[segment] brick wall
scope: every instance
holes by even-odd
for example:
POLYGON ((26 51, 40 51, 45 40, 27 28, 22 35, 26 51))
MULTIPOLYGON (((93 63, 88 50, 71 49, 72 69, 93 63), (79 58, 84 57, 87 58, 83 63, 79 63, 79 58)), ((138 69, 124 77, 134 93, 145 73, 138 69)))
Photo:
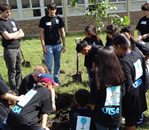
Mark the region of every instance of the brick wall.
MULTIPOLYGON (((93 20, 89 18, 83 18, 83 16, 72 16, 74 17, 69 17, 67 18, 68 22, 68 32, 70 33, 79 32, 83 32, 86 26, 90 24, 93 24, 93 20)), ((39 20, 25 20, 23 21, 18 21, 18 23, 23 30, 26 36, 39 36, 39 20)), ((142 16, 142 12, 140 11, 138 12, 131 12, 130 14, 130 18, 131 22, 130 25, 133 29, 135 28, 138 21, 142 16)), ((129 14, 125 13, 118 13, 118 15, 122 17, 129 14)), ((104 21, 105 25, 108 25, 108 20, 106 20, 104 21)))

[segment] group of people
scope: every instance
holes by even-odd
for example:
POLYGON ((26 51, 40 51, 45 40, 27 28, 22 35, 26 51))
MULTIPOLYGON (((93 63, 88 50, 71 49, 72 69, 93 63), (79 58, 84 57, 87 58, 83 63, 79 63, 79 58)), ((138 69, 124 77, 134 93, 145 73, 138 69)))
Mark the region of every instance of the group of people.
MULTIPOLYGON (((146 118, 143 112, 147 109, 146 97, 145 95, 148 85, 147 80, 149 51, 148 45, 149 33, 148 24, 149 26, 149 3, 145 3, 142 7, 142 11, 145 16, 141 18, 137 26, 139 36, 136 41, 133 39, 134 33, 130 27, 125 27, 120 30, 113 24, 107 26, 106 30, 107 36, 107 41, 105 47, 99 36, 94 25, 90 25, 85 28, 85 38, 77 44, 76 51, 85 55, 85 65, 88 73, 90 92, 84 89, 78 90, 75 94, 75 102, 76 106, 72 107, 70 114, 70 130, 77 130, 81 129, 90 130, 118 130, 121 123, 122 115, 125 119, 127 130, 135 130, 138 121, 142 120, 142 114, 145 120, 146 118)), ((0 75, 0 98, 1 96, 0 106, 6 107, 7 109, 1 111, 2 119, 0 116, 0 129, 5 130, 49 130, 46 125, 49 112, 56 111, 54 86, 60 85, 59 76, 61 51, 65 52, 66 49, 64 25, 63 19, 56 15, 56 3, 49 3, 47 6, 48 13, 45 17, 41 18, 39 25, 40 29, 40 38, 43 50, 46 66, 42 65, 37 65, 32 73, 28 75, 21 81, 21 61, 20 38, 24 37, 24 33, 15 20, 9 18, 11 8, 9 5, 5 4, 0 5, 0 12, 1 16, 0 21, 0 33, 2 37, 2 44, 4 48, 4 58, 8 71, 8 76, 10 88, 14 93, 8 91, 8 87, 0 75), (52 69, 53 59, 54 61, 54 73, 52 78, 52 69), (61 47, 60 35, 64 46, 61 47), (11 111, 9 105, 14 105, 11 111), (41 125, 39 124, 40 120, 41 116, 41 125)))
POLYGON ((21 70, 21 61, 22 57, 20 47, 20 38, 24 37, 24 33, 17 23, 14 19, 10 18, 11 8, 8 4, 0 4, 0 12, 1 16, 0 21, 0 34, 2 37, 2 45, 4 48, 4 58, 8 71, 8 78, 9 82, 10 90, 14 92, 15 94, 10 93, 8 87, 0 75, 0 95, 1 99, 0 104, 0 109, 2 110, 0 113, 0 129, 5 130, 18 130, 22 129, 27 130, 50 130, 46 127, 47 123, 48 113, 53 112, 51 111, 56 111, 55 98, 55 93, 54 86, 57 86, 61 84, 59 80, 60 60, 61 54, 61 50, 65 53, 65 37, 64 24, 63 19, 56 15, 56 3, 50 3, 46 6, 49 13, 45 17, 41 18, 39 25, 40 29, 40 37, 44 55, 46 66, 40 64, 35 67, 33 73, 29 74, 22 81, 21 70), (54 58, 54 73, 52 77, 52 72, 53 56, 54 58), (10 112, 10 105, 15 105, 10 112), (61 44, 60 35, 63 43, 63 47, 61 47, 61 44), (41 119, 41 126, 39 123, 41 119), (14 102, 17 101, 17 103, 14 102))
MULTIPOLYGON (((88 112, 86 112, 87 106, 77 102, 77 97, 75 102, 78 106, 76 110, 72 109, 70 113, 71 120, 76 119, 76 124, 71 124, 72 129, 76 129, 80 127, 88 129, 92 129, 103 130, 118 130, 121 124, 122 117, 125 117, 126 130, 135 130, 137 126, 142 126, 143 122, 147 120, 147 118, 143 112, 147 110, 146 96, 145 94, 149 86, 148 81, 149 66, 148 65, 149 51, 147 39, 149 38, 149 30, 148 26, 149 12, 149 3, 145 3, 142 7, 143 14, 146 15, 138 22, 136 29, 138 28, 139 36, 135 42, 134 37, 133 39, 134 34, 133 30, 129 27, 123 27, 120 32, 116 26, 112 24, 107 26, 106 30, 107 36, 107 41, 104 47, 102 44, 102 42, 97 33, 95 27, 93 29, 93 25, 86 26, 85 32, 86 38, 85 38, 77 44, 76 51, 85 55, 85 66, 87 70, 89 79, 90 91, 90 95, 87 103, 93 112, 92 115, 88 112), (84 124, 80 121, 85 120, 87 121, 84 124), (91 118, 94 123, 91 123, 91 118)), ((81 102, 87 102, 83 98, 83 91, 82 93, 81 102)))

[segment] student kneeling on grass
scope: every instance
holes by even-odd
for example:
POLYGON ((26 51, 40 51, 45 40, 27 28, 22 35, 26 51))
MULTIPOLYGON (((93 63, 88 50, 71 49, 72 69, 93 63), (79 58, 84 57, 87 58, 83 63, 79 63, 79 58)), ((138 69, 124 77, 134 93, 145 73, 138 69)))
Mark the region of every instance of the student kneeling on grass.
POLYGON ((39 83, 26 94, 23 99, 18 102, 13 108, 11 112, 8 117, 8 119, 7 121, 11 128, 11 130, 48 130, 50 129, 46 127, 47 117, 48 119, 48 112, 49 114, 52 110, 52 102, 54 102, 55 101, 51 101, 51 94, 50 92, 53 87, 52 85, 56 85, 51 75, 47 73, 43 73, 38 76, 40 80, 39 79, 39 83), (42 120, 41 127, 39 123, 40 120, 40 116, 41 116, 42 120))
POLYGON ((9 104, 12 104, 12 102, 19 101, 22 97, 21 95, 20 97, 13 95, 15 94, 10 93, 8 87, 1 76, 0 74, 0 130, 9 130, 9 126, 8 125, 6 122, 6 118, 7 118, 10 111, 9 106, 9 104))
POLYGON ((72 107, 72 108, 69 114, 70 120, 69 122, 70 126, 70 130, 78 130, 82 129, 87 130, 96 130, 95 123, 93 117, 93 112, 90 107, 87 106, 88 102, 88 101, 90 94, 86 89, 79 89, 75 94, 75 102, 76 106, 72 107))

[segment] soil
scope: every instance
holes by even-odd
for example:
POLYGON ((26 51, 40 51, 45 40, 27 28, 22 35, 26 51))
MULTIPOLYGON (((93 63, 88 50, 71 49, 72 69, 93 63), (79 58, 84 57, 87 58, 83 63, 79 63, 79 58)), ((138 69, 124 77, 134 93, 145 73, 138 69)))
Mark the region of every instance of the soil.
POLYGON ((68 130, 69 128, 69 112, 71 105, 72 107, 73 101, 73 95, 67 94, 57 94, 56 99, 56 105, 57 109, 55 114, 57 115, 53 118, 49 118, 48 120, 48 124, 47 125, 50 129, 51 130, 68 130))

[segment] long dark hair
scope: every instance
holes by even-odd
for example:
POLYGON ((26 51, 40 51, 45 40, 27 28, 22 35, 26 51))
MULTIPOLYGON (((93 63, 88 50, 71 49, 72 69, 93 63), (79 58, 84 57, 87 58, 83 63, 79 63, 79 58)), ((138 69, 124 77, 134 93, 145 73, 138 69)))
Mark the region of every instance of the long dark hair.
POLYGON ((108 33, 112 35, 112 39, 113 38, 119 34, 120 34, 119 30, 118 29, 114 24, 109 24, 111 25, 108 25, 106 29, 106 33, 108 33))
POLYGON ((125 79, 123 71, 119 61, 116 55, 112 49, 108 47, 104 47, 99 49, 98 48, 98 53, 96 61, 95 75, 96 79, 96 84, 98 89, 102 88, 106 88, 108 87, 121 85, 123 83, 125 79))
POLYGON ((88 25, 90 26, 86 26, 85 30, 85 34, 87 31, 88 34, 92 36, 92 40, 93 40, 97 43, 95 44, 100 44, 100 39, 96 31, 96 27, 93 25, 88 25))
POLYGON ((122 50, 127 50, 127 48, 130 48, 132 51, 135 47, 135 42, 133 38, 128 36, 130 35, 126 33, 122 33, 124 34, 120 34, 114 38, 112 42, 113 42, 113 45, 117 46, 118 45, 122 46, 120 47, 124 49, 122 50))

